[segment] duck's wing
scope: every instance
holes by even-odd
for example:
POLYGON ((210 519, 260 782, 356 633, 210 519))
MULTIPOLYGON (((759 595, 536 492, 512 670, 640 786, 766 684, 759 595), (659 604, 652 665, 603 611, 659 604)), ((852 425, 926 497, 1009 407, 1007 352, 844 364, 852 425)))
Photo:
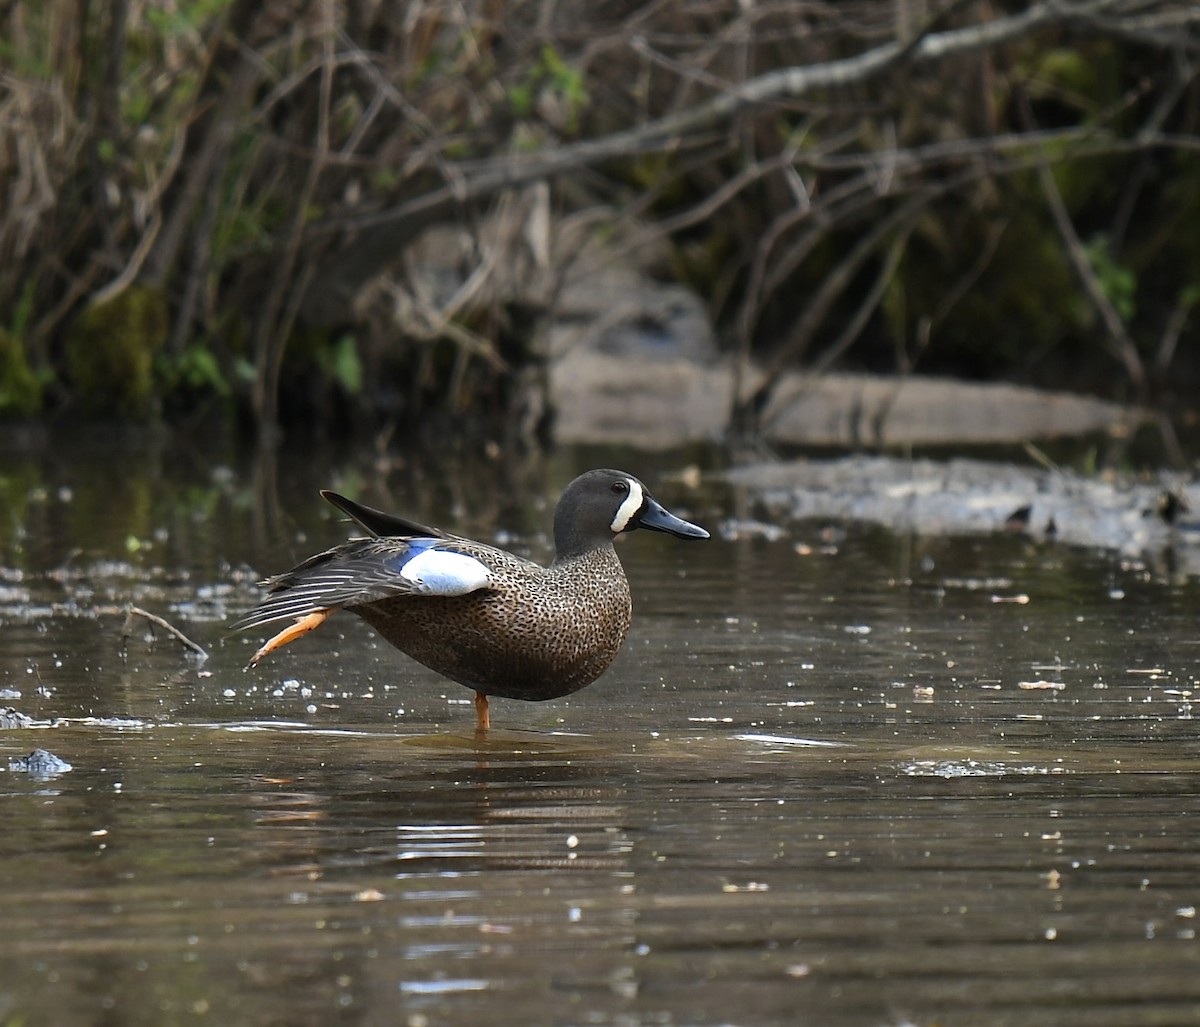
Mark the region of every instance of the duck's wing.
POLYGON ((315 613, 328 613, 342 608, 366 605, 393 597, 460 596, 489 587, 492 573, 480 559, 459 550, 452 541, 434 537, 400 539, 394 537, 353 540, 309 558, 293 569, 260 582, 269 595, 261 603, 233 625, 234 630, 242 630, 285 619, 305 617, 315 613))
POLYGON ((330 490, 322 490, 320 494, 327 501, 349 516, 372 536, 410 538, 416 537, 445 539, 452 537, 444 531, 360 504, 330 490))

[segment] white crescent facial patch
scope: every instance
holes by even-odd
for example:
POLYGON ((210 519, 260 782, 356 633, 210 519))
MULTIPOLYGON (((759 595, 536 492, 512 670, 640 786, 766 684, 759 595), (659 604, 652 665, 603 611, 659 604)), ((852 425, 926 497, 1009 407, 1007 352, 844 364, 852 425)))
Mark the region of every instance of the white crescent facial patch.
POLYGON ((615 535, 627 529, 632 518, 636 516, 643 504, 644 500, 643 490, 637 482, 630 479, 626 479, 629 489, 629 494, 619 507, 611 524, 611 530, 615 535))
POLYGON ((465 595, 485 587, 489 584, 489 572, 486 566, 474 558, 466 555, 434 549, 427 549, 415 555, 402 566, 399 576, 413 585, 414 591, 422 595, 439 596, 456 596, 465 595))

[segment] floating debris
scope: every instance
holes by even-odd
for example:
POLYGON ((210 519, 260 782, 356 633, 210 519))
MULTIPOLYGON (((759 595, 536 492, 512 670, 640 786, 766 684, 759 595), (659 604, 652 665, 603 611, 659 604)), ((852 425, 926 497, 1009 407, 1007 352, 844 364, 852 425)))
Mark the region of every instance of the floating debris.
POLYGON ((1040 468, 970 459, 938 460, 856 456, 829 460, 810 459, 742 466, 714 476, 746 489, 764 505, 763 515, 786 528, 794 521, 839 519, 883 525, 896 532, 914 531, 927 536, 1005 533, 1115 551, 1128 557, 1170 549, 1178 556, 1181 573, 1200 575, 1200 519, 1188 511, 1200 510, 1200 483, 1180 483, 1173 472, 1160 474, 1157 481, 1134 475, 1087 476, 1050 465, 1040 468))
POLYGON ((174 637, 184 646, 199 657, 200 661, 206 661, 210 654, 201 646, 192 640, 179 629, 161 617, 134 605, 129 605, 126 609, 126 619, 122 629, 122 637, 127 639, 132 632, 133 620, 135 616, 143 618, 166 631, 174 637))
POLYGON ((15 709, 10 707, 2 707, 0 710, 0 729, 14 729, 25 728, 33 726, 34 722, 32 718, 19 712, 15 709))
POLYGON ((34 750, 27 756, 10 759, 8 766, 9 772, 25 772, 38 779, 47 779, 72 771, 72 766, 48 751, 40 748, 34 750))

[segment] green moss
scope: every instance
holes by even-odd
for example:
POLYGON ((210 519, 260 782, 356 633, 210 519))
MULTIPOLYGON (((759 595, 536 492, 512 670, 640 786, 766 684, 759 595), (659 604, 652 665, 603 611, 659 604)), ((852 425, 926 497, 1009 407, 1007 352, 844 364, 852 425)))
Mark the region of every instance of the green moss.
POLYGON ((0 415, 12 415, 23 416, 35 413, 40 409, 42 401, 42 383, 29 364, 22 342, 16 335, 0 328, 0 415))
POLYGON ((67 371, 80 404, 87 412, 97 415, 147 419, 155 412, 157 404, 154 373, 155 359, 166 341, 169 325, 167 302, 158 290, 135 286, 106 302, 88 307, 75 323, 67 347, 67 371))

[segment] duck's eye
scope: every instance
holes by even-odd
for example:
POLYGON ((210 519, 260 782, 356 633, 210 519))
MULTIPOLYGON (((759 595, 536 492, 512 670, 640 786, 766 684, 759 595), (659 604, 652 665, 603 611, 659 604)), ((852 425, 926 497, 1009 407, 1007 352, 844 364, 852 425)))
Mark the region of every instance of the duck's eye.
POLYGON ((615 494, 622 495, 628 493, 629 489, 628 483, 624 481, 616 481, 611 486, 611 491, 615 494))

